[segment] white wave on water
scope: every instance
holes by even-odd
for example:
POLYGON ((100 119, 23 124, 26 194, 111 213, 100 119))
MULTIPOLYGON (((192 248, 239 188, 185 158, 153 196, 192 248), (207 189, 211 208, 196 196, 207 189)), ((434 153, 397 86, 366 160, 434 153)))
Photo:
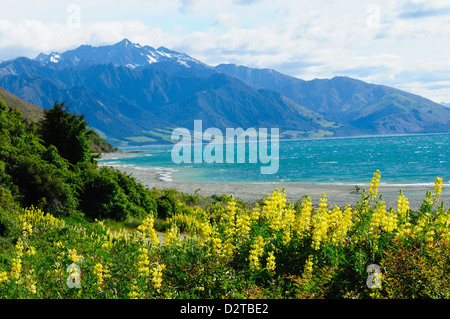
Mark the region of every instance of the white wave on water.
POLYGON ((172 175, 174 172, 178 171, 178 170, 171 168, 158 167, 154 167, 156 178, 161 181, 166 182, 173 182, 172 175))

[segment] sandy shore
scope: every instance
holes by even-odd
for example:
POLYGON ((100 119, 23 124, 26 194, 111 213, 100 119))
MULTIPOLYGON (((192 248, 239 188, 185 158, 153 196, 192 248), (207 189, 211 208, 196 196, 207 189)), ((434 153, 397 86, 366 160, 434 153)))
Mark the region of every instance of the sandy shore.
MULTIPOLYGON (((307 183, 281 183, 277 182, 271 183, 230 183, 226 182, 216 183, 207 183, 175 182, 170 180, 170 171, 159 168, 154 168, 140 169, 129 167, 114 167, 130 175, 147 187, 159 189, 175 189, 188 194, 193 194, 198 190, 199 193, 209 196, 214 195, 228 194, 247 202, 251 203, 259 200, 267 194, 272 193, 276 188, 280 189, 285 188, 286 196, 287 200, 294 203, 299 199, 308 194, 316 207, 323 192, 327 195, 329 207, 336 205, 343 207, 348 204, 354 206, 358 200, 361 200, 361 190, 365 187, 368 191, 370 181, 366 184, 357 184, 362 189, 357 193, 354 185, 307 183)), ((416 210, 420 207, 425 197, 426 191, 432 191, 434 186, 410 186, 380 185, 379 194, 383 194, 383 199, 386 203, 387 207, 397 208, 397 200, 399 189, 401 189, 409 201, 411 209, 416 210)), ((139 156, 139 153, 120 152, 101 155, 103 159, 108 159, 139 156)), ((448 208, 450 201, 450 189, 449 185, 444 185, 441 199, 445 201, 445 207, 448 208)))

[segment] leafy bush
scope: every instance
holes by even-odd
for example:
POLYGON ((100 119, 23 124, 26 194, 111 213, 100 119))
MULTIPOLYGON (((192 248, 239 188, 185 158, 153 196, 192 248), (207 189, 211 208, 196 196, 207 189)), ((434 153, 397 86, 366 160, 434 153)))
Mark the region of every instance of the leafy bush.
POLYGON ((171 218, 177 211, 179 207, 179 201, 178 197, 179 193, 178 191, 171 189, 161 191, 159 195, 158 194, 156 198, 157 206, 157 216, 162 219, 171 218))
POLYGON ((65 105, 65 102, 55 102, 52 108, 44 111, 44 117, 39 124, 39 132, 47 147, 51 145, 55 146, 58 150, 59 154, 73 165, 82 162, 88 162, 92 161, 91 147, 89 141, 89 136, 93 132, 87 128, 87 123, 84 119, 84 115, 77 115, 69 112, 69 107, 65 105))
POLYGON ((4 104, 0 109, 0 181, 23 206, 35 205, 58 214, 67 214, 73 212, 77 206, 75 186, 70 182, 73 176, 69 170, 66 161, 52 148, 47 149, 27 124, 21 121, 21 114, 16 111, 5 112, 4 104))
POLYGON ((83 183, 80 199, 81 210, 86 213, 84 215, 92 220, 97 219, 105 219, 124 220, 129 217, 134 217, 143 218, 149 214, 156 214, 157 207, 155 198, 141 185, 137 183, 134 179, 115 169, 106 167, 97 168, 94 166, 80 172, 83 183))

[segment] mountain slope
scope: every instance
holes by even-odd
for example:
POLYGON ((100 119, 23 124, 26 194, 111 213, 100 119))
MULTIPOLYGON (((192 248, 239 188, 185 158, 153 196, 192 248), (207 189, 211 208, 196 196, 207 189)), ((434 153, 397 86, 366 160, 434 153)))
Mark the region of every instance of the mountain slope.
POLYGON ((297 103, 326 116, 331 119, 340 122, 344 122, 358 129, 361 134, 386 134, 450 132, 450 109, 446 108, 441 105, 419 96, 387 86, 370 84, 365 82, 347 77, 335 77, 331 79, 318 79, 306 81, 284 75, 274 71, 266 69, 262 70, 233 65, 220 65, 215 68, 220 72, 237 77, 257 87, 262 87, 276 91, 288 97, 297 103))
POLYGON ((38 122, 43 116, 43 110, 37 106, 26 101, 21 99, 7 91, 0 86, 0 100, 10 107, 13 107, 23 114, 23 118, 29 123, 38 122))
POLYGON ((110 56, 124 57, 135 51, 141 56, 142 47, 136 47, 130 51, 130 43, 123 41, 117 45, 100 48, 101 53, 95 48, 80 47, 79 49, 61 54, 41 55, 34 60, 22 58, 0 64, 0 83, 25 99, 32 101, 42 108, 50 107, 55 100, 66 101, 71 105, 71 110, 77 113, 84 113, 89 124, 110 142, 117 145, 121 141, 126 143, 167 141, 167 137, 162 140, 154 130, 164 128, 185 127, 192 128, 194 119, 202 119, 205 127, 217 127, 221 129, 228 127, 268 127, 279 127, 281 132, 294 131, 296 136, 343 135, 357 132, 348 125, 334 121, 328 121, 325 117, 299 105, 276 92, 257 89, 236 78, 224 75, 184 55, 158 50, 167 54, 161 60, 147 65, 129 65, 130 59, 111 59, 109 63, 98 63, 96 57, 111 52, 110 56), (170 54, 176 57, 171 62, 164 59, 170 54), (202 67, 206 69, 200 76, 196 76, 202 67), (122 56, 117 53, 120 47, 124 50, 122 56), (84 51, 93 49, 91 56, 84 51), (195 68, 195 72, 189 73, 195 68))
POLYGON ((306 137, 345 136, 366 134, 428 133, 450 131, 450 109, 419 96, 385 86, 371 84, 345 77, 307 81, 288 76, 270 69, 253 69, 242 66, 230 65, 209 66, 187 55, 161 47, 157 49, 133 43, 126 39, 116 44, 98 47, 84 46, 62 53, 39 54, 35 59, 20 58, 0 63, 0 85, 21 98, 45 109, 51 106, 56 101, 67 101, 73 112, 85 114, 90 126, 109 142, 116 146, 120 145, 146 143, 165 143, 170 141, 170 131, 176 127, 192 128, 195 119, 202 119, 204 130, 208 127, 227 128, 278 127, 283 137, 306 137))

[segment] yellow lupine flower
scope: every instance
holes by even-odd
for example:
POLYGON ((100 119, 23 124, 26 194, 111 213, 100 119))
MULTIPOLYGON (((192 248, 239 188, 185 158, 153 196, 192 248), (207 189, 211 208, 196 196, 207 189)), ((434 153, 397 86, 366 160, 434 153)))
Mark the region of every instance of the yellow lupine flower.
POLYGON ((21 238, 20 237, 17 241, 16 246, 15 244, 16 252, 18 257, 21 257, 23 254, 24 247, 23 242, 21 238))
POLYGON ((2 271, 1 273, 0 271, 0 284, 8 280, 7 272, 6 271, 2 271))
POLYGON ((166 233, 164 237, 164 245, 169 246, 178 246, 181 242, 181 240, 178 227, 176 225, 172 225, 172 226, 166 233))
POLYGON ((232 259, 235 247, 232 242, 232 238, 227 238, 224 242, 222 246, 222 253, 221 257, 228 260, 232 259))
POLYGON ((378 169, 374 174, 371 180, 370 186, 368 194, 369 198, 369 200, 374 200, 376 197, 378 193, 379 184, 380 180, 380 172, 378 169))
POLYGON ((28 237, 32 234, 33 230, 32 229, 32 225, 24 221, 22 224, 22 235, 24 238, 28 237))
POLYGON ((389 232, 387 233, 393 232, 396 228, 397 230, 398 216, 392 208, 389 210, 382 226, 384 231, 389 232))
POLYGON ((69 249, 68 252, 68 256, 69 260, 70 260, 75 263, 81 261, 82 257, 82 256, 77 254, 77 250, 75 249, 69 249))
POLYGON ((141 225, 138 226, 138 233, 144 241, 148 241, 151 244, 157 246, 160 244, 159 239, 154 228, 154 220, 153 216, 149 215, 144 220, 141 225))
POLYGON ((243 241, 249 237, 251 218, 248 214, 243 213, 236 216, 236 238, 242 242, 243 241))
POLYGON ((268 256, 266 260, 267 262, 266 268, 270 274, 275 272, 276 265, 274 253, 273 251, 272 251, 268 253, 268 256))
POLYGON ((314 264, 313 255, 309 255, 305 263, 304 267, 304 271, 302 275, 303 278, 308 279, 306 278, 311 278, 313 270, 314 264))
POLYGON ((149 263, 148 250, 145 248, 139 248, 138 252, 139 252, 137 259, 137 264, 136 262, 135 267, 137 267, 138 276, 139 276, 143 278, 148 278, 149 274, 150 274, 149 263))
POLYGON ((258 220, 260 216, 261 212, 260 211, 260 207, 258 203, 255 203, 254 208, 253 206, 252 212, 250 216, 251 220, 258 220))
POLYGON ((303 201, 302 201, 300 213, 295 220, 294 225, 294 229, 297 234, 297 235, 301 237, 303 232, 305 231, 309 231, 311 225, 312 203, 311 199, 309 195, 307 195, 303 201))
POLYGON ((21 258, 13 258, 13 262, 10 274, 10 277, 13 279, 17 279, 20 277, 22 266, 22 262, 21 258))
POLYGON ((32 276, 32 274, 28 274, 25 276, 26 288, 30 293, 36 294, 36 282, 32 276))
POLYGON ((256 241, 252 244, 252 248, 249 253, 249 260, 250 268, 254 270, 260 270, 261 268, 261 264, 259 258, 263 255, 264 251, 264 238, 261 236, 257 236, 256 241))
POLYGON ((157 263, 153 268, 151 274, 152 272, 152 282, 155 289, 160 289, 162 285, 162 280, 163 272, 166 266, 164 265, 166 264, 161 264, 157 263))
POLYGON ((325 193, 322 193, 322 195, 320 199, 320 202, 318 206, 319 206, 319 212, 328 212, 328 207, 326 195, 325 193))
POLYGON ((227 239, 231 239, 234 235, 236 224, 236 215, 237 209, 236 202, 233 197, 232 197, 227 206, 224 212, 221 217, 221 223, 224 227, 224 232, 225 236, 227 239))
POLYGON ((282 240, 283 245, 288 245, 290 243, 291 239, 291 232, 289 228, 285 228, 283 231, 282 240))
POLYGON ((281 216, 282 225, 283 233, 282 241, 284 245, 287 245, 291 240, 291 231, 293 230, 294 226, 295 218, 295 214, 293 206, 289 203, 283 210, 281 216))
POLYGON ((283 226, 284 210, 286 206, 286 200, 284 190, 281 193, 277 188, 271 195, 266 197, 264 201, 264 205, 262 209, 261 216, 269 221, 269 227, 276 231, 280 230, 283 226))
POLYGON ((35 248, 30 246, 26 252, 27 255, 31 256, 35 255, 36 251, 35 248))
POLYGON ((352 219, 352 212, 351 208, 348 204, 345 208, 344 212, 341 211, 339 207, 335 206, 332 212, 332 218, 330 224, 330 226, 333 230, 331 234, 331 243, 334 245, 342 245, 345 240, 347 233, 349 229, 353 224, 352 219))
POLYGON ((434 241, 434 237, 435 233, 434 230, 428 230, 430 231, 426 232, 425 236, 425 240, 428 242, 432 242, 434 241))
POLYGON ((433 191, 432 200, 432 204, 435 204, 439 202, 439 200, 442 190, 442 178, 438 177, 435 179, 435 183, 433 191))
POLYGON ((370 224, 370 231, 371 233, 375 238, 378 237, 378 228, 385 223, 386 213, 386 207, 384 202, 380 202, 382 203, 378 203, 373 212, 370 224))
POLYGON ((327 235, 329 224, 329 220, 328 222, 329 216, 327 206, 327 200, 325 194, 322 194, 322 197, 320 201, 319 208, 316 214, 312 218, 312 248, 316 250, 320 249, 321 244, 326 243, 327 239, 327 235))
POLYGON ((406 221, 407 217, 408 219, 407 213, 409 209, 409 203, 407 199, 403 194, 402 190, 399 191, 398 202, 398 206, 397 210, 399 217, 402 221, 406 221))
POLYGON ((222 242, 221 238, 215 236, 211 238, 211 249, 213 256, 215 256, 217 257, 222 255, 222 242))
POLYGON ((100 283, 104 282, 103 281, 103 265, 100 263, 96 263, 94 267, 94 273, 97 277, 97 281, 100 283))

